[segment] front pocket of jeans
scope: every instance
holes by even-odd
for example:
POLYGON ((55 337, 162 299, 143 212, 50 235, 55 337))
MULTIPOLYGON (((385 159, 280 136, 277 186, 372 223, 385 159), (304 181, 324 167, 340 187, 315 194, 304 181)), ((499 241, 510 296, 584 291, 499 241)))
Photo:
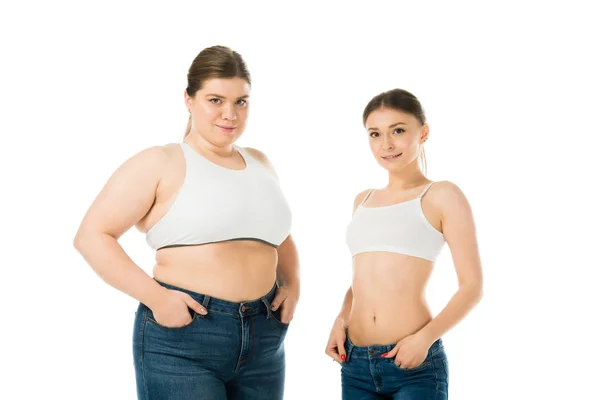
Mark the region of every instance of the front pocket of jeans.
POLYGON ((396 364, 394 359, 392 358, 391 360, 394 367, 399 370, 406 372, 414 372, 423 370, 429 368, 430 364, 430 360, 426 358, 424 362, 418 366, 414 368, 404 368, 400 367, 396 364))
POLYGON ((281 318, 281 308, 277 309, 279 310, 273 311, 272 310, 271 315, 274 321, 281 325, 283 327, 289 327, 289 323, 283 323, 280 318, 281 318))
POLYGON ((193 325, 198 321, 200 317, 195 312, 191 311, 190 312, 192 319, 188 324, 181 326, 175 327, 171 327, 165 326, 161 324, 155 320, 151 311, 149 311, 146 317, 147 321, 153 325, 163 330, 176 331, 184 330, 191 327, 193 325))

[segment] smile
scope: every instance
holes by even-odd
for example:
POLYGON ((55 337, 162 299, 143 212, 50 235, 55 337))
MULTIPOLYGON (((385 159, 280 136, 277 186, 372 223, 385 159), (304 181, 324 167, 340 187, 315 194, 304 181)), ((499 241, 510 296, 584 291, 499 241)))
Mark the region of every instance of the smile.
POLYGON ((223 130, 228 131, 228 132, 231 131, 235 130, 238 127, 234 126, 225 126, 215 125, 218 127, 223 130))
POLYGON ((403 154, 401 153, 398 154, 389 156, 386 156, 381 158, 387 159, 391 159, 399 157, 399 156, 403 154))

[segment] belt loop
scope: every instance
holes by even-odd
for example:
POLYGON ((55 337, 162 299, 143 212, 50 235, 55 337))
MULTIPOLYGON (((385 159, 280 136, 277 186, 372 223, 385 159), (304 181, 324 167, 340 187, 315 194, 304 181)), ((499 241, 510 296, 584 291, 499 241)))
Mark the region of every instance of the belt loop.
POLYGON ((344 341, 347 343, 348 347, 348 348, 346 351, 346 362, 350 362, 351 358, 351 355, 355 346, 348 340, 344 341))
POLYGON ((202 300, 202 305, 208 312, 208 305, 210 301, 211 297, 207 295, 205 295, 203 301, 202 300))
POLYGON ((346 337, 345 341, 345 345, 346 343, 348 347, 346 351, 346 362, 349 362, 351 357, 351 355, 355 346, 353 344, 350 340, 348 336, 348 330, 349 329, 345 328, 346 337))
POLYGON ((262 297, 261 300, 265 306, 267 310, 267 319, 270 319, 272 316, 271 306, 269 301, 265 298, 267 297, 262 297))

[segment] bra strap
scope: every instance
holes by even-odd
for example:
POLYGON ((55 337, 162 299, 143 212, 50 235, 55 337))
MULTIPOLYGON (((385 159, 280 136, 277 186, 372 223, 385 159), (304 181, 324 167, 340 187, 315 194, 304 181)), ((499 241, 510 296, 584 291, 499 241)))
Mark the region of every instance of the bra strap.
POLYGON ((433 184, 435 182, 431 182, 421 193, 418 197, 419 199, 423 197, 423 196, 433 184))
POLYGON ((369 191, 360 204, 362 206, 370 196, 371 194, 374 190, 375 189, 370 189, 369 191))

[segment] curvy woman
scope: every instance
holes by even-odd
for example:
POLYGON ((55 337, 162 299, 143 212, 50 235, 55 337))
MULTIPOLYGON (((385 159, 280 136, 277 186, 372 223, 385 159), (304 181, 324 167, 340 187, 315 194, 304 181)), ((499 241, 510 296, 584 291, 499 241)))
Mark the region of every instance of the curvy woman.
POLYGON ((353 276, 351 288, 347 291, 340 314, 335 320, 325 352, 341 364, 342 395, 345 400, 385 399, 406 400, 447 399, 449 367, 441 336, 461 320, 478 302, 482 295, 482 274, 473 218, 469 204, 462 191, 450 181, 431 182, 425 175, 420 163, 430 130, 419 100, 406 90, 396 89, 376 95, 364 109, 363 120, 373 156, 389 175, 387 186, 381 189, 368 189, 356 196, 353 216, 347 230, 347 243, 353 258, 353 276), (443 311, 433 318, 423 295, 437 257, 446 242, 449 246, 460 286, 443 311))
POLYGON ((245 63, 239 54, 226 47, 214 46, 200 52, 189 69, 184 97, 189 116, 187 132, 182 142, 145 149, 124 162, 110 178, 85 215, 74 241, 75 247, 105 282, 139 301, 133 331, 133 353, 139 399, 283 399, 285 366, 283 342, 299 296, 298 264, 296 247, 290 235, 291 215, 272 166, 264 154, 252 148, 241 148, 234 144, 244 131, 248 115, 251 79, 245 63), (117 239, 133 226, 145 233, 148 244, 157 252, 152 278, 134 263, 119 244, 117 239))

